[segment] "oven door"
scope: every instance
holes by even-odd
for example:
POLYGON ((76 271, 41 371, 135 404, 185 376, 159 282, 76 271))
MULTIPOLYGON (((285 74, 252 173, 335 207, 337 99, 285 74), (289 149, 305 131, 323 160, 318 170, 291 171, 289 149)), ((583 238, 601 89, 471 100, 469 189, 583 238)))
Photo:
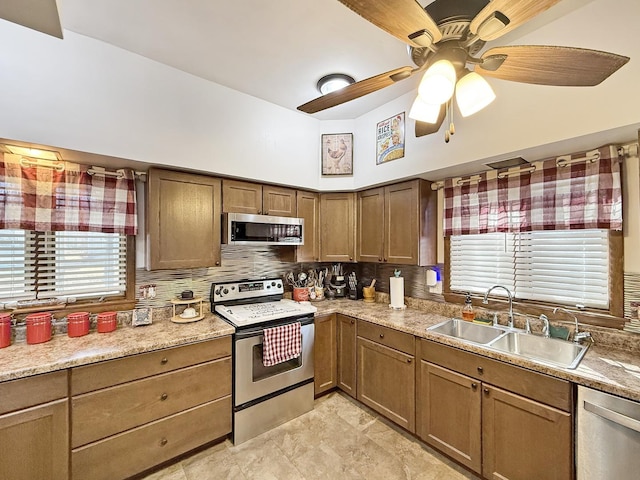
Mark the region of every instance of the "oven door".
POLYGON ((235 395, 234 406, 238 407, 245 403, 271 394, 309 379, 314 375, 313 353, 314 339, 314 325, 312 319, 311 323, 301 325, 301 355, 295 359, 268 367, 263 366, 263 335, 261 331, 248 335, 241 331, 236 333, 235 350, 235 395))

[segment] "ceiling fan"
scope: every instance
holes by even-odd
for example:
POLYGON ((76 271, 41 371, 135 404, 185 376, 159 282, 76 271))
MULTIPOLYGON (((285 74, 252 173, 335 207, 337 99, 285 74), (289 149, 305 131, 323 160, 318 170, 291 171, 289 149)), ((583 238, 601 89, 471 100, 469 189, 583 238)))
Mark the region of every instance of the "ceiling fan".
MULTIPOLYGON (((530 45, 518 46, 500 46, 489 49, 477 56, 487 42, 497 39, 555 5, 559 0, 436 0, 424 8, 415 0, 338 0, 343 4, 370 22, 406 43, 412 60, 416 67, 405 66, 356 82, 341 89, 324 95, 297 107, 301 111, 312 114, 358 98, 408 78, 414 74, 425 72, 418 90, 418 95, 409 116, 416 119, 415 133, 417 137, 437 132, 452 108, 451 99, 455 90, 458 107, 463 116, 478 112, 496 97, 483 76, 525 83, 555 86, 593 86, 599 84, 629 61, 629 57, 601 51, 573 47, 530 45)), ((446 142, 453 131, 452 121, 445 135, 446 142)))

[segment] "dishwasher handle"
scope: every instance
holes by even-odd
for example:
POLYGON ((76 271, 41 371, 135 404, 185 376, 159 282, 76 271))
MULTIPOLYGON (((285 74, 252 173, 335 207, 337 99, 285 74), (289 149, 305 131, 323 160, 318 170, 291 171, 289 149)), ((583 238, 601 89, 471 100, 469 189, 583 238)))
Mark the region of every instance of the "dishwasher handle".
POLYGON ((584 409, 592 413, 619 425, 640 433, 640 421, 598 405, 596 405, 587 401, 584 401, 584 409))

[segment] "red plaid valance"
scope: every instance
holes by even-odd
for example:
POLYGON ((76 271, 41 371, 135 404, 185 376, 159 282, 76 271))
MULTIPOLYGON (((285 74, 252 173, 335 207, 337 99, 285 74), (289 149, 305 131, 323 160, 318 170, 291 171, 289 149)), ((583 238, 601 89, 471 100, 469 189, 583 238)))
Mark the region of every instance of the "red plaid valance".
POLYGON ((444 180, 444 236, 480 233, 599 228, 622 230, 622 203, 620 161, 615 147, 607 146, 593 151, 550 159, 526 165, 504 172, 486 172, 468 177, 444 180))
POLYGON ((86 167, 70 164, 61 172, 51 168, 40 166, 23 167, 20 163, 20 156, 0 153, 0 229, 18 229, 42 231, 86 231, 135 235, 137 230, 136 199, 134 173, 130 170, 119 170, 120 178, 101 175, 89 175, 86 167))

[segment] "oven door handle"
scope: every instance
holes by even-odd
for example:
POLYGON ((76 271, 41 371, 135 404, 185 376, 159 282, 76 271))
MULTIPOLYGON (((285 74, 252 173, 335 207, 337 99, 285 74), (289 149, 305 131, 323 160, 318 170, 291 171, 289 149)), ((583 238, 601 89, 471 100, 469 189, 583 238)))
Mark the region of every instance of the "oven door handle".
MULTIPOLYGON (((258 336, 263 334, 265 327, 254 327, 256 328, 244 329, 236 330, 235 337, 237 339, 241 339, 258 336)), ((303 326, 315 323, 314 322, 314 316, 310 316, 293 320, 289 322, 284 322, 278 325, 273 325, 275 326, 283 325, 289 323, 293 323, 300 322, 302 327, 303 326)), ((269 326, 265 328, 270 328, 269 326)))

